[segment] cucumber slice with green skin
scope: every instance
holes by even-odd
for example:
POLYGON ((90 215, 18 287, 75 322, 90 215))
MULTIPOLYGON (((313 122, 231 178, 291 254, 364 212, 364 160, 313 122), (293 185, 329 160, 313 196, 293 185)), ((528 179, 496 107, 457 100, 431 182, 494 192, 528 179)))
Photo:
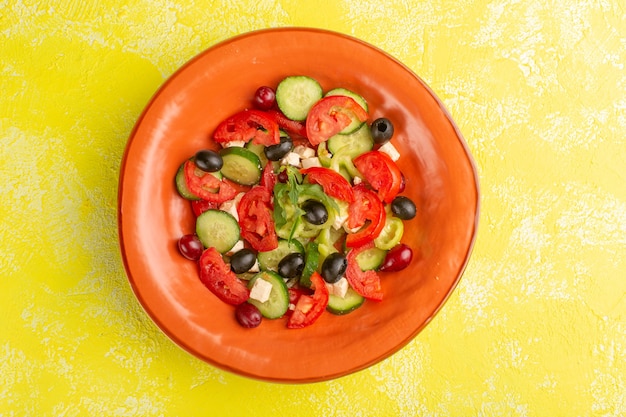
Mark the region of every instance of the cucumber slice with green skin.
POLYGON ((297 75, 284 78, 278 85, 276 89, 276 101, 279 108, 287 118, 292 120, 301 121, 305 120, 311 107, 323 97, 323 90, 320 84, 313 78, 306 76, 297 75))
POLYGON ((345 88, 339 87, 340 88, 335 88, 327 92, 324 96, 341 95, 346 96, 351 98, 355 100, 367 113, 368 111, 368 105, 365 99, 360 95, 350 90, 345 88))
POLYGON ((206 248, 213 247, 222 254, 228 252, 240 240, 240 228, 237 220, 229 213, 221 210, 213 209, 209 209, 196 218, 196 233, 201 242, 206 248))
POLYGON ((376 247, 373 247, 362 252, 357 255, 356 260, 358 265, 362 271, 371 270, 377 270, 381 266, 385 259, 387 251, 376 247))
POLYGON ((248 149, 254 153, 259 159, 261 166, 264 167, 268 161, 267 157, 266 157, 264 152, 265 146, 261 144, 256 144, 251 141, 250 141, 246 143, 245 148, 248 149))
POLYGON ((304 255, 305 251, 303 245, 298 241, 294 239, 290 240, 283 239, 279 239, 277 248, 266 252, 259 252, 257 255, 259 266, 262 270, 277 272, 279 262, 286 256, 291 253, 299 253, 304 255))
POLYGON ((243 147, 233 146, 221 149, 219 153, 222 157, 223 161, 221 172, 223 176, 239 184, 246 185, 253 185, 259 182, 261 175, 261 162, 258 156, 252 151, 243 147))
POLYGON ((361 306, 364 302, 365 298, 359 294, 355 292, 352 288, 348 288, 345 297, 342 298, 338 296, 331 294, 327 305, 327 311, 333 314, 338 315, 344 315, 349 313, 355 310, 361 306))
MULTIPOLYGON (((200 198, 189 191, 186 183, 184 169, 184 162, 179 168, 176 174, 175 179, 175 183, 178 193, 184 198, 188 200, 200 200, 200 198)), ((222 176, 220 172, 216 171, 217 172, 211 172, 210 174, 221 180, 222 176)), ((220 189, 215 189, 216 194, 220 189)))
POLYGON ((364 122, 356 131, 348 135, 340 134, 335 135, 330 138, 327 143, 328 149, 333 155, 340 152, 354 158, 364 153, 373 150, 374 142, 369 126, 364 122))
POLYGON ((256 306, 259 310, 263 317, 270 319, 276 319, 281 317, 286 313, 289 306, 289 296, 288 289, 283 279, 277 274, 271 271, 261 271, 252 277, 248 283, 248 288, 252 289, 257 279, 262 279, 271 284, 272 288, 267 301, 263 302, 250 298, 248 302, 256 306))

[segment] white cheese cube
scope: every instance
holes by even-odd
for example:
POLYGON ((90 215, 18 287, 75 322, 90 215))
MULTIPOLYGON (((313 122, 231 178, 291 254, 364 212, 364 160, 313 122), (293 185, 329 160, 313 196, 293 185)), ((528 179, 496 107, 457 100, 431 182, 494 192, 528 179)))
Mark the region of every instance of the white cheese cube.
POLYGON ((219 207, 220 210, 227 212, 232 215, 235 219, 239 220, 238 214, 237 211, 237 207, 239 202, 245 193, 242 192, 238 194, 231 200, 229 200, 221 204, 219 207))
POLYGON ((233 254, 237 252, 245 247, 243 240, 239 240, 227 253, 227 255, 231 256, 233 254))
POLYGON ((305 158, 301 160, 302 168, 318 167, 322 166, 320 162, 318 157, 311 157, 309 158, 305 158))
POLYGON ((358 177, 360 176, 356 176, 354 177, 353 178, 353 184, 355 185, 359 184, 363 182, 362 178, 358 177))
POLYGON ((244 147, 246 143, 245 141, 229 141, 231 142, 226 142, 221 146, 226 147, 244 147))
POLYGON ((335 218, 335 220, 332 226, 334 228, 332 229, 338 230, 343 226, 348 217, 347 215, 337 215, 335 218))
POLYGON ((250 291, 250 298, 258 301, 262 303, 266 302, 269 299, 272 288, 271 283, 261 278, 255 279, 255 281, 250 291))
POLYGON ((260 266, 259 268, 258 260, 255 260, 255 261, 254 265, 250 268, 248 272, 250 272, 255 273, 260 271, 260 266))
POLYGON ((349 204, 346 203, 342 201, 337 200, 337 204, 339 207, 339 213, 335 216, 335 220, 332 226, 335 230, 338 230, 343 226, 349 215, 348 210, 349 204))
POLYGON ((290 165, 298 167, 300 166, 300 155, 294 152, 288 152, 281 160, 281 165, 290 165))
POLYGON ((302 145, 299 145, 293 148, 293 152, 296 153, 303 159, 311 158, 315 156, 315 150, 306 146, 302 145))
POLYGON ((332 284, 326 283, 329 293, 338 297, 344 298, 347 292, 349 285, 347 279, 343 277, 336 282, 332 284))
POLYGON ((400 154, 391 142, 387 142, 381 146, 378 150, 385 153, 390 156, 392 160, 396 161, 400 158, 400 154))

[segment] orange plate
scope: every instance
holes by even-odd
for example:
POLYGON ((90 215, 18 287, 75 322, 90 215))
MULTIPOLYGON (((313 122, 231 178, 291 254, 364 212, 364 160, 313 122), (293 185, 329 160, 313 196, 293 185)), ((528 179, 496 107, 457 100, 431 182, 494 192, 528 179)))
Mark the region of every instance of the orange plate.
POLYGON ((479 198, 476 171, 463 139, 445 109, 429 88, 404 65, 377 48, 349 36, 317 29, 287 28, 252 32, 229 39, 198 55, 174 74, 158 91, 140 117, 129 140, 122 163, 119 187, 118 215, 120 243, 126 271, 134 293, 151 318, 177 345, 212 365, 245 376, 269 381, 302 383, 327 380, 358 371, 380 361, 402 348, 433 318, 457 284, 470 255, 476 233, 479 198), (383 274, 384 301, 367 303, 347 316, 324 315, 312 326, 299 330, 287 330, 285 319, 265 320, 257 329, 244 329, 234 320, 233 307, 222 303, 200 283, 195 263, 184 259, 176 250, 179 236, 194 231, 194 218, 188 202, 178 196, 173 179, 180 164, 200 149, 215 147, 210 138, 216 125, 228 116, 250 105, 255 89, 262 85, 276 86, 283 77, 297 74, 312 76, 326 89, 344 87, 362 94, 368 102, 372 119, 384 116, 392 120, 396 129, 393 142, 402 154, 399 165, 407 179, 406 194, 416 202, 419 216, 408 222, 403 240, 415 250, 412 264, 402 272, 383 274))

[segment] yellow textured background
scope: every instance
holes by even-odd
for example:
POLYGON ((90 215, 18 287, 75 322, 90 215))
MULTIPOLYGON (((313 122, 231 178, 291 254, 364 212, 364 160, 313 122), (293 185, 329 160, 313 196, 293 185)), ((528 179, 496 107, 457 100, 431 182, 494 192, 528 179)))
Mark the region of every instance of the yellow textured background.
POLYGON ((626 9, 622 0, 588 0, 334 1, 255 0, 251 1, 96 1, 0 0, 0 239, 0 416, 284 416, 626 416, 626 89, 626 9), (118 248, 116 214, 118 170, 127 138, 143 107, 165 78, 200 51, 226 38, 250 30, 279 26, 313 26, 355 35, 393 54, 420 75, 443 100, 465 137, 477 163, 482 189, 482 216, 474 254, 456 292, 433 322, 406 348, 372 368, 330 382, 297 386, 270 384, 238 377, 204 364, 170 342, 143 313, 126 280, 118 248))

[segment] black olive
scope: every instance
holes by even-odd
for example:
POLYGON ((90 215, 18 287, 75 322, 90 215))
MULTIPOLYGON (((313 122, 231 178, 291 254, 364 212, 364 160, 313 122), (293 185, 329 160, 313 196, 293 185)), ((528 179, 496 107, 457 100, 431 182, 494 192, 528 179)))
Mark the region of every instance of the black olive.
POLYGON ((326 208, 322 203, 315 200, 308 200, 302 205, 302 209, 306 212, 303 215, 306 221, 314 225, 321 225, 325 223, 328 219, 328 212, 326 208))
POLYGON ((346 257, 340 253, 335 252, 327 256, 322 265, 321 274, 324 280, 330 284, 335 283, 341 279, 345 272, 347 268, 348 263, 346 257))
POLYGON ((378 118, 372 122, 371 127, 371 131, 373 140, 378 144, 382 144, 388 141, 392 138, 394 131, 393 125, 389 119, 385 118, 378 118))
POLYGON ((231 256, 230 261, 230 266, 232 271, 237 274, 244 273, 248 271, 255 264, 256 260, 256 254, 250 249, 245 248, 236 252, 231 256))
POLYGON ((300 253, 295 252, 287 255, 279 262, 277 272, 282 276, 286 278, 291 278, 298 277, 302 274, 304 267, 305 263, 304 256, 300 253))
POLYGON ((280 136, 280 144, 271 145, 264 148, 265 155, 269 160, 273 161, 277 161, 283 158, 293 147, 293 143, 292 139, 288 136, 280 136))
POLYGON ((221 156, 217 153, 211 150, 200 150, 195 154, 194 161, 197 167, 202 170, 206 172, 214 172, 218 171, 222 168, 223 164, 223 160, 221 156))
POLYGON ((391 205, 391 209, 393 213, 399 218, 403 220, 409 220, 415 217, 416 213, 416 207, 412 200, 407 197, 403 196, 398 196, 393 199, 391 205))

